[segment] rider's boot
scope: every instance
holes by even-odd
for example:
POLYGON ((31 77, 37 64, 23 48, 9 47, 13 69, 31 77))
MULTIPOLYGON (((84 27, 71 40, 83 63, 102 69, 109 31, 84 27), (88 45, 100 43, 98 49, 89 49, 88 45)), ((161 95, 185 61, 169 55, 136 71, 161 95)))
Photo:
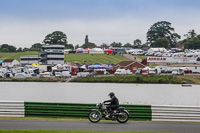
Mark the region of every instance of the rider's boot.
POLYGON ((113 117, 112 112, 113 111, 109 111, 107 115, 104 117, 107 119, 112 119, 112 115, 113 117))

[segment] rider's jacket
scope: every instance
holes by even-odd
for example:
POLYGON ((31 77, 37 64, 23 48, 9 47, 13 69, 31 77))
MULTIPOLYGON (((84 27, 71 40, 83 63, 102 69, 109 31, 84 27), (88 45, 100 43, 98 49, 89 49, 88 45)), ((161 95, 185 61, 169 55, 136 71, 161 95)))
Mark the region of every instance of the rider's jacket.
POLYGON ((119 104, 119 101, 116 96, 111 96, 113 97, 109 100, 103 102, 110 102, 110 105, 116 105, 118 108, 119 104))

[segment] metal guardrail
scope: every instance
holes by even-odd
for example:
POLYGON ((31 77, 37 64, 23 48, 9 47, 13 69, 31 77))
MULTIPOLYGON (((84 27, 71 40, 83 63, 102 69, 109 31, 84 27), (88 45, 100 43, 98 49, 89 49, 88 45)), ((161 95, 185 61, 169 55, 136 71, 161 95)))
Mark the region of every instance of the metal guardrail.
POLYGON ((24 117, 25 112, 24 103, 23 101, 0 101, 0 117, 24 117))
MULTIPOLYGON (((34 102, 12 101, 0 101, 0 117, 41 117, 62 118, 87 118, 89 113, 91 110, 96 108, 96 104, 90 104, 68 103, 54 103, 34 102)), ((120 105, 120 106, 124 107, 129 111, 131 120, 146 121, 144 120, 155 121, 169 121, 190 122, 200 122, 200 106, 180 106, 162 105, 164 106, 156 105, 120 105)))
MULTIPOLYGON (((25 117, 45 117, 64 118, 87 118, 89 113, 91 110, 96 108, 96 105, 94 104, 86 104, 68 103, 49 103, 31 102, 25 102, 25 117)), ((130 115, 130 119, 135 120, 151 120, 151 106, 149 105, 119 105, 123 107, 124 107, 128 110, 129 110, 130 115)))
POLYGON ((156 106, 152 106, 152 121, 171 121, 188 122, 200 122, 200 107, 196 106, 170 106, 168 105, 164 106, 160 106, 154 105, 156 106))

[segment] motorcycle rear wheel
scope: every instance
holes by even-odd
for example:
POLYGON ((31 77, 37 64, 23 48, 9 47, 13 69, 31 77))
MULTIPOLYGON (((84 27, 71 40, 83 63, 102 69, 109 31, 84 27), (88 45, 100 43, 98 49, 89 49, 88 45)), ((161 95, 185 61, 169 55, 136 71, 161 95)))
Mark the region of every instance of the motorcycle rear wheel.
POLYGON ((101 119, 101 113, 98 111, 91 111, 88 116, 88 120, 89 118, 90 122, 95 123, 99 122, 101 119))
POLYGON ((123 115, 120 115, 117 117, 117 121, 120 123, 126 123, 129 119, 129 114, 125 111, 123 111, 119 112, 123 115))

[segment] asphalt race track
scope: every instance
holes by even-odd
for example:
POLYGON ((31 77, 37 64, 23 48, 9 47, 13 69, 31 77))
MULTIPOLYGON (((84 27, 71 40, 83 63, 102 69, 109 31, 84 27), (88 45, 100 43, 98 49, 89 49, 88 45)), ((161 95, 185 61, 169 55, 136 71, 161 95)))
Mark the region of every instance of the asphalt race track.
POLYGON ((128 131, 149 132, 172 132, 199 133, 200 131, 200 123, 188 123, 160 122, 130 122, 123 124, 121 124, 115 121, 102 121, 98 123, 95 124, 88 121, 51 121, 31 120, 0 120, 0 129, 17 129, 38 130, 75 130, 96 131, 128 131))

